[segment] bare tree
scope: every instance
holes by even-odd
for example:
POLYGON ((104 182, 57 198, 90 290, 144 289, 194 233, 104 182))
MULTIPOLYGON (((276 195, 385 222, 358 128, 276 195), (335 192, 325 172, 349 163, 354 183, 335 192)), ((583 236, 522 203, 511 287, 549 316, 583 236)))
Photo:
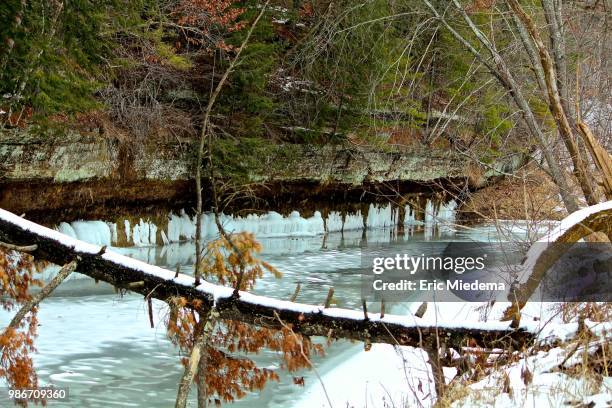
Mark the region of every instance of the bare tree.
POLYGON ((608 155, 594 137, 585 136, 584 126, 578 126, 575 109, 571 109, 564 38, 561 6, 558 2, 545 0, 541 7, 548 23, 549 44, 545 43, 533 19, 516 0, 506 0, 512 19, 512 25, 533 68, 535 84, 540 91, 545 93, 547 105, 555 124, 554 129, 548 129, 546 123, 539 121, 529 102, 529 89, 519 81, 508 60, 497 47, 491 33, 486 35, 458 0, 452 0, 452 6, 469 29, 469 35, 462 34, 456 27, 446 10, 441 11, 430 0, 421 0, 428 10, 452 35, 461 45, 486 67, 502 87, 506 89, 519 110, 530 134, 537 142, 547 165, 550 176, 559 188, 561 197, 568 211, 573 212, 579 208, 577 198, 571 189, 565 169, 561 166, 551 146, 553 141, 546 135, 552 130, 559 135, 572 162, 573 173, 588 204, 596 204, 600 199, 591 174, 591 166, 586 150, 579 145, 575 134, 579 133, 600 175, 604 180, 608 180, 610 176, 607 169, 608 155))

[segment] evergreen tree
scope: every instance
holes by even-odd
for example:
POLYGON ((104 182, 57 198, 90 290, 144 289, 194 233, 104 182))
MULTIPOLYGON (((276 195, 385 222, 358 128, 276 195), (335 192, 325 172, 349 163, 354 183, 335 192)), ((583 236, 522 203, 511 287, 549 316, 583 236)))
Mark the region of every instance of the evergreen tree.
POLYGON ((0 105, 4 111, 11 113, 10 123, 14 124, 30 115, 50 115, 58 113, 67 114, 89 110, 97 105, 93 95, 99 85, 97 81, 101 68, 111 53, 114 46, 111 33, 121 25, 134 17, 133 12, 139 8, 139 2, 112 0, 95 1, 91 0, 32 0, 8 0, 0 4, 0 38, 7 45, 0 54, 0 93, 2 97, 0 105))

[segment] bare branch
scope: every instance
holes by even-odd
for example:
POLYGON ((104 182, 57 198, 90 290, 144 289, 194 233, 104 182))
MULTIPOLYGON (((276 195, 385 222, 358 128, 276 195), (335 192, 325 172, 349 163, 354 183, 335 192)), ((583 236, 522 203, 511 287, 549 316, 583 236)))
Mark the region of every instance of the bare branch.
POLYGON ((32 298, 26 303, 25 303, 12 319, 7 328, 16 329, 20 324, 23 318, 44 299, 50 295, 76 268, 77 264, 75 259, 62 267, 56 276, 39 292, 32 296, 32 298))
POLYGON ((12 250, 22 252, 31 252, 36 251, 37 247, 37 245, 33 245, 19 246, 7 243, 0 241, 0 247, 10 250, 12 250))

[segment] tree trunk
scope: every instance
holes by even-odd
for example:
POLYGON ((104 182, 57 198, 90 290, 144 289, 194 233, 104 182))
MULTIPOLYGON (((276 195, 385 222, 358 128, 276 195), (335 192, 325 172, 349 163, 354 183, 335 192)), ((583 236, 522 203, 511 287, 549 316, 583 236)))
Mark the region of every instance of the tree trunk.
POLYGON ((332 308, 326 309, 322 306, 301 304, 259 296, 244 292, 235 293, 234 289, 205 282, 195 288, 193 277, 147 264, 109 251, 100 255, 100 247, 70 238, 56 231, 43 227, 4 210, 0 210, 0 238, 16 245, 37 245, 37 249, 30 254, 36 258, 59 264, 64 264, 78 258, 78 272, 118 287, 127 288, 130 282, 142 282, 131 291, 169 302, 172 297, 182 296, 192 305, 194 300, 200 300, 203 309, 215 307, 221 319, 228 319, 270 328, 282 328, 276 316, 292 326, 294 332, 309 336, 321 336, 419 347, 422 342, 436 335, 444 338, 448 347, 459 348, 464 347, 466 339, 472 339, 484 347, 503 347, 509 343, 518 346, 530 343, 536 334, 525 329, 514 330, 508 327, 500 327, 498 322, 478 323, 477 327, 459 326, 454 321, 448 324, 428 325, 416 322, 413 317, 388 315, 381 320, 379 314, 368 313, 365 318, 363 311, 332 308))
POLYGON ((598 168, 602 176, 602 186, 607 200, 612 200, 612 158, 609 154, 594 137, 590 129, 586 123, 579 121, 577 125, 588 148, 597 168, 598 168))
POLYGON ((428 0, 422 0, 436 18, 440 20, 456 39, 482 63, 510 94, 521 111, 524 120, 531 134, 539 144, 542 149, 543 154, 553 180, 558 187, 563 202, 570 213, 579 210, 578 204, 568 184, 565 173, 550 150, 548 141, 541 130, 527 101, 504 60, 487 38, 474 23, 457 0, 452 0, 454 4, 474 34, 492 57, 493 63, 483 56, 472 44, 456 31, 428 0))
POLYGON ((571 157, 574 167, 574 173, 589 205, 594 205, 599 202, 592 184, 592 178, 589 178, 589 173, 585 159, 580 153, 579 149, 574 137, 571 125, 568 119, 567 112, 564 108, 560 91, 558 87, 558 80, 553 61, 537 30, 533 21, 524 11, 516 0, 507 0, 512 10, 525 25, 538 50, 546 84, 549 108, 555 120, 563 141, 571 157))
POLYGON ((214 326, 214 322, 212 318, 213 309, 212 308, 205 314, 200 314, 202 320, 200 320, 199 325, 201 328, 201 332, 197 336, 192 349, 188 363, 185 368, 183 375, 180 381, 176 399, 175 408, 185 408, 186 406, 189 395, 189 391, 194 378, 198 373, 201 360, 207 346, 210 335, 214 326))
POLYGON ((515 13, 511 13, 512 19, 529 59, 537 81, 539 90, 544 94, 546 91, 546 86, 541 65, 539 63, 539 59, 538 54, 534 47, 528 32, 522 22, 515 13))
POLYGON ((515 318, 516 313, 524 306, 539 286, 542 280, 548 271, 566 251, 568 243, 574 243, 594 233, 599 232, 612 237, 612 209, 605 208, 593 213, 588 207, 573 215, 574 219, 579 220, 572 225, 566 227, 558 233, 555 230, 548 235, 554 237, 549 244, 547 237, 543 237, 538 245, 547 245, 546 249, 539 254, 536 259, 531 260, 527 259, 526 262, 534 262, 526 272, 528 277, 523 285, 522 283, 514 295, 514 299, 510 299, 514 304, 505 311, 503 320, 509 320, 515 318))
MULTIPOLYGON (((235 56, 215 88, 210 97, 203 115, 203 121, 197 153, 196 160, 196 174, 195 178, 196 186, 196 240, 195 244, 196 250, 195 275, 195 282, 199 285, 201 272, 200 270, 201 256, 201 223, 203 202, 202 195, 202 162, 204 154, 205 141, 209 139, 209 157, 212 157, 212 143, 210 140, 212 136, 209 131, 210 117, 214 105, 219 94, 230 74, 234 69, 256 26, 263 15, 270 1, 268 0, 264 5, 246 35, 235 56)), ((219 209, 215 207, 215 215, 219 209)))

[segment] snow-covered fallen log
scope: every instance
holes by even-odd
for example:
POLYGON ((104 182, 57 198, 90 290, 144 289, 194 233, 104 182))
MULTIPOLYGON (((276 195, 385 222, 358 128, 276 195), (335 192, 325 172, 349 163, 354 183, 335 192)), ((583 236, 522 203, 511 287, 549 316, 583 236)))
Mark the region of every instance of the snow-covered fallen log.
MULTIPOLYGON (((549 270, 561 257, 565 252, 570 244, 575 243, 593 233, 598 232, 606 234, 608 237, 612 237, 612 200, 596 205, 587 207, 573 213, 561 221, 559 225, 549 233, 541 238, 530 248, 522 264, 522 271, 519 280, 521 284, 515 294, 516 299, 508 299, 516 302, 521 308, 534 293, 549 270)), ((515 311, 510 309, 505 313, 505 319, 510 319, 515 311)), ((601 245, 610 245, 608 242, 601 245)))
POLYGON ((192 277, 155 266, 115 253, 99 246, 80 241, 22 218, 0 208, 0 240, 16 245, 37 245, 31 254, 38 259, 63 265, 76 259, 78 263, 77 271, 93 278, 149 296, 164 300, 174 296, 181 296, 190 300, 199 299, 208 307, 216 305, 222 319, 231 319, 266 327, 281 327, 276 314, 285 322, 292 324, 295 331, 306 335, 359 340, 364 342, 398 344, 429 348, 442 343, 449 347, 458 348, 467 345, 468 340, 482 347, 519 347, 531 342, 536 338, 537 328, 528 326, 512 329, 507 322, 439 322, 434 326, 412 316, 385 315, 382 319, 379 314, 368 313, 366 319, 362 311, 342 309, 296 303, 240 292, 237 297, 232 288, 216 285, 205 281, 196 287, 192 277))

